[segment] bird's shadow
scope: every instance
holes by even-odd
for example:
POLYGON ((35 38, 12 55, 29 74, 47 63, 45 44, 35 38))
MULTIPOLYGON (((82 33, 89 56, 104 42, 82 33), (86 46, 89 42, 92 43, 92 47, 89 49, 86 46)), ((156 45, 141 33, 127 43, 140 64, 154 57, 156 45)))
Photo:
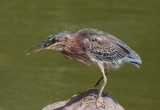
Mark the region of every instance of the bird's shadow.
MULTIPOLYGON (((64 105, 53 110, 62 110, 66 107, 78 102, 80 103, 80 106, 83 101, 83 99, 89 96, 93 96, 92 97, 94 96, 96 98, 99 92, 99 90, 97 89, 90 89, 90 90, 83 92, 80 93, 70 98, 70 100, 64 105)), ((103 92, 102 95, 102 97, 108 97, 113 100, 117 105, 119 103, 110 95, 106 92, 103 92)))

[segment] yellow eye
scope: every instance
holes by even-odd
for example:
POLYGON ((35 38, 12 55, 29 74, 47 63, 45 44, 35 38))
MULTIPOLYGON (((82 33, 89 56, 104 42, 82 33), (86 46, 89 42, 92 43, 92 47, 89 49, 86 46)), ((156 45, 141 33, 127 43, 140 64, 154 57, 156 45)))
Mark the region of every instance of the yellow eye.
POLYGON ((57 42, 58 38, 56 36, 54 40, 56 40, 57 42))
POLYGON ((49 41, 54 41, 52 40, 57 41, 58 41, 58 38, 56 37, 52 37, 54 38, 50 38, 49 41))

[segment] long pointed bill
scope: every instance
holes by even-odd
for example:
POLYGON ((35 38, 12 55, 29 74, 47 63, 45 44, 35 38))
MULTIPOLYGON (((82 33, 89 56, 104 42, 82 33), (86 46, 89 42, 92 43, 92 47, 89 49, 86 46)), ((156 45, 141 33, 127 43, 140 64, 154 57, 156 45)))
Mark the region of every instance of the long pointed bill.
POLYGON ((27 55, 30 55, 31 54, 39 51, 45 49, 45 46, 44 46, 46 44, 49 42, 46 40, 44 42, 42 42, 41 43, 29 49, 28 51, 26 51, 27 55), (38 49, 37 50, 31 51, 32 50, 38 47, 41 47, 41 48, 38 49), (43 47, 42 47, 43 46, 43 47), (30 51, 31 51, 31 52, 30 51), (29 53, 28 52, 29 52, 29 53))

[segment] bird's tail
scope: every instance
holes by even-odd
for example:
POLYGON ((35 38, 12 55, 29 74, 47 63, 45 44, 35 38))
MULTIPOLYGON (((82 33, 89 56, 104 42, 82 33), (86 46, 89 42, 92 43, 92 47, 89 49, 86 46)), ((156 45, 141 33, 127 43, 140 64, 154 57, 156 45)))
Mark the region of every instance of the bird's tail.
POLYGON ((133 51, 129 51, 131 52, 123 59, 123 61, 128 62, 132 64, 138 68, 140 68, 139 64, 142 64, 142 61, 140 57, 136 52, 132 50, 133 51))

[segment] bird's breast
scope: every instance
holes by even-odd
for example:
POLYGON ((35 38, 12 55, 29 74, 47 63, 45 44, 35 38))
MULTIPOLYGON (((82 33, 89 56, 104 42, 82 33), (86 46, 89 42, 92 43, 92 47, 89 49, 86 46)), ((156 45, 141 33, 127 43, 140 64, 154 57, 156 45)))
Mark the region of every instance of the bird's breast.
POLYGON ((87 45, 86 41, 85 43, 86 39, 75 34, 73 34, 71 35, 65 36, 65 45, 62 50, 61 53, 66 57, 70 59, 72 59, 83 63, 87 65, 98 65, 95 63, 97 63, 96 59, 94 59, 93 55, 91 55, 87 49, 87 45))
POLYGON ((94 64, 92 60, 93 59, 89 59, 91 58, 89 57, 84 53, 75 52, 63 50, 63 51, 60 52, 66 57, 70 59, 72 59, 83 63, 87 65, 93 65, 94 64))

